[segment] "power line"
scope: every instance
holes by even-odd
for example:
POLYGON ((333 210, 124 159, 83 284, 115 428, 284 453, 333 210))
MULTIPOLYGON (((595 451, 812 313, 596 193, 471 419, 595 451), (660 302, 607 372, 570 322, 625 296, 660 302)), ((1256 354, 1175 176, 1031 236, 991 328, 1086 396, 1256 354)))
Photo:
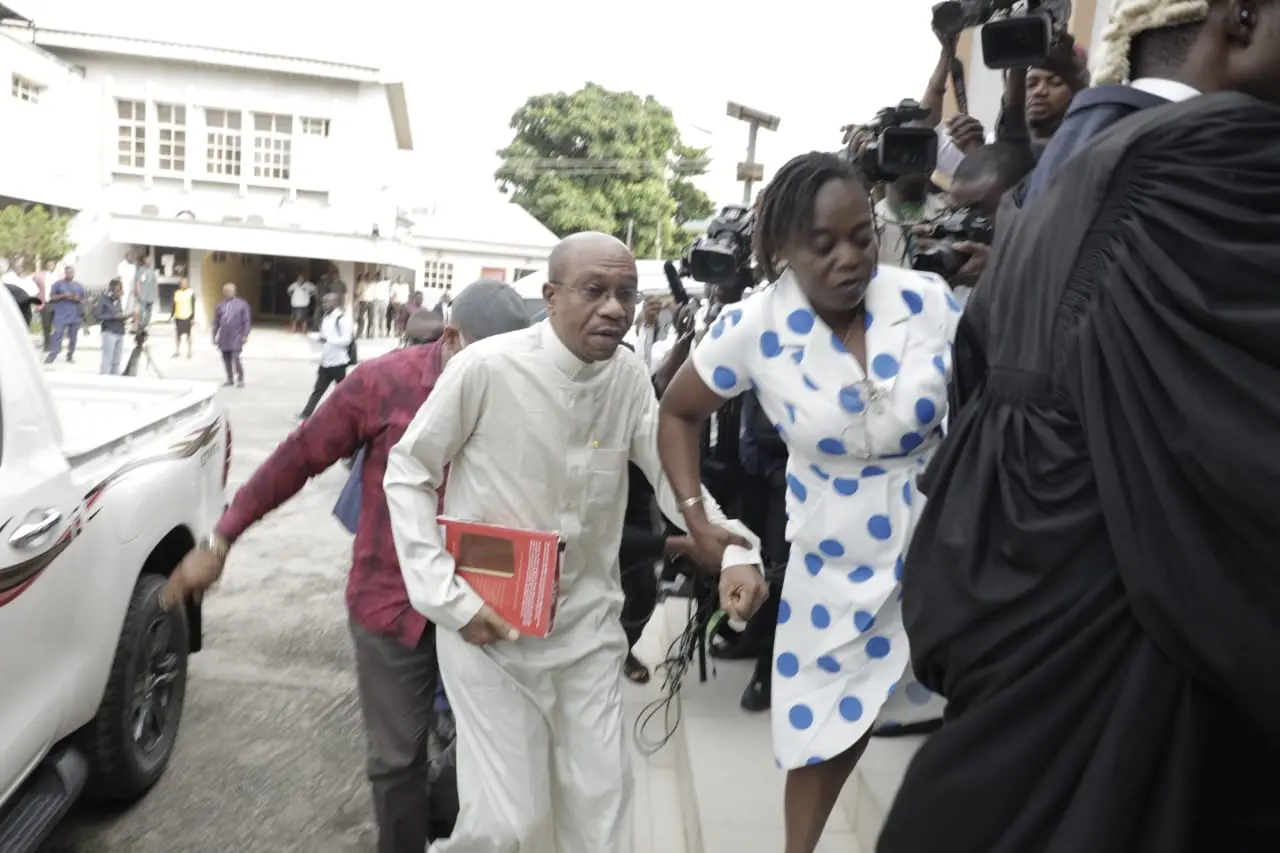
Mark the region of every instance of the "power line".
POLYGON ((503 160, 503 168, 519 172, 536 172, 553 173, 568 176, 605 176, 636 173, 663 175, 671 172, 677 175, 695 175, 704 172, 710 164, 710 158, 687 158, 674 161, 582 158, 536 158, 514 157, 503 160))

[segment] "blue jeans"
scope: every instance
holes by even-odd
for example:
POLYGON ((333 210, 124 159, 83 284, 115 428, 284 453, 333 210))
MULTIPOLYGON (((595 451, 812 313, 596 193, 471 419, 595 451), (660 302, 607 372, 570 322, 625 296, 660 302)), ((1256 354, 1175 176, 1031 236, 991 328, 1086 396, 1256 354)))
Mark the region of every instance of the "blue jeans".
POLYGON ((146 328, 150 322, 154 305, 154 301, 139 301, 138 308, 138 322, 140 328, 146 328))
POLYGON ((118 332, 105 331, 101 332, 102 344, 100 375, 118 375, 120 371, 120 365, 124 341, 124 335, 118 332))
POLYGON ((81 323, 77 320, 73 322, 55 320, 50 342, 50 346, 47 361, 51 362, 59 355, 61 351, 64 334, 68 337, 68 350, 67 357, 70 361, 75 353, 81 323))

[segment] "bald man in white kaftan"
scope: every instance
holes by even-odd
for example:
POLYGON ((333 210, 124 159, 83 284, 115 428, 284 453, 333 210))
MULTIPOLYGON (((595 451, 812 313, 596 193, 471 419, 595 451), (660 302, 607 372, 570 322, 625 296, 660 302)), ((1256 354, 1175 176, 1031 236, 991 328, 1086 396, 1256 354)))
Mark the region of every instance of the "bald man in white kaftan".
MULTIPOLYGON (((619 619, 622 596, 617 558, 625 510, 628 461, 634 461, 655 486, 661 507, 670 519, 681 517, 656 452, 657 404, 646 368, 636 355, 622 347, 610 359, 588 363, 572 354, 546 320, 530 329, 477 342, 452 359, 432 394, 391 454, 385 484, 397 550, 412 604, 436 624, 441 671, 458 724, 458 778, 461 812, 452 838, 432 847, 438 853, 621 853, 630 846, 628 821, 632 787, 622 705, 621 669, 628 648, 619 619), (443 548, 434 512, 446 465, 450 465, 444 511, 448 516, 561 533, 567 541, 555 629, 550 636, 472 647, 457 632, 482 610, 482 600, 456 573, 453 559, 443 548)), ((754 548, 727 547, 723 566, 759 565, 756 539, 744 525, 729 520, 703 495, 709 519, 750 541, 754 548)))

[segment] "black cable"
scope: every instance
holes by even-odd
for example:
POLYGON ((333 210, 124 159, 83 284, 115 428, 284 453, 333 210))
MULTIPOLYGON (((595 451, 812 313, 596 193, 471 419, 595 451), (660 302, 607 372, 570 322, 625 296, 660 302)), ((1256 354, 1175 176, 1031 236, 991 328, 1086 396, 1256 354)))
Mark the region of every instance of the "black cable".
POLYGON ((697 651, 704 643, 708 626, 718 606, 716 587, 712 587, 702 595, 691 598, 688 605, 690 616, 683 631, 670 644, 665 660, 656 669, 663 674, 662 695, 645 706, 638 715, 634 728, 634 741, 641 755, 653 756, 670 742, 678 730, 682 717, 680 691, 685 677, 697 651), (648 732, 650 727, 660 716, 663 728, 660 735, 652 738, 648 732))

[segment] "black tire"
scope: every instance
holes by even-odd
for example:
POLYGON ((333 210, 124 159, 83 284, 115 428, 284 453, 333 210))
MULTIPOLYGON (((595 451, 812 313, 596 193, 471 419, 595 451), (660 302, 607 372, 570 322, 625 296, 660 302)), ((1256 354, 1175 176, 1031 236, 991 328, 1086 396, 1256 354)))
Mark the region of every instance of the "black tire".
POLYGON ((146 573, 140 577, 132 595, 102 701, 96 717, 82 732, 91 772, 85 795, 100 801, 134 801, 147 792, 162 776, 175 746, 185 695, 189 639, 186 610, 180 607, 166 613, 160 606, 160 593, 166 582, 166 577, 146 573))

